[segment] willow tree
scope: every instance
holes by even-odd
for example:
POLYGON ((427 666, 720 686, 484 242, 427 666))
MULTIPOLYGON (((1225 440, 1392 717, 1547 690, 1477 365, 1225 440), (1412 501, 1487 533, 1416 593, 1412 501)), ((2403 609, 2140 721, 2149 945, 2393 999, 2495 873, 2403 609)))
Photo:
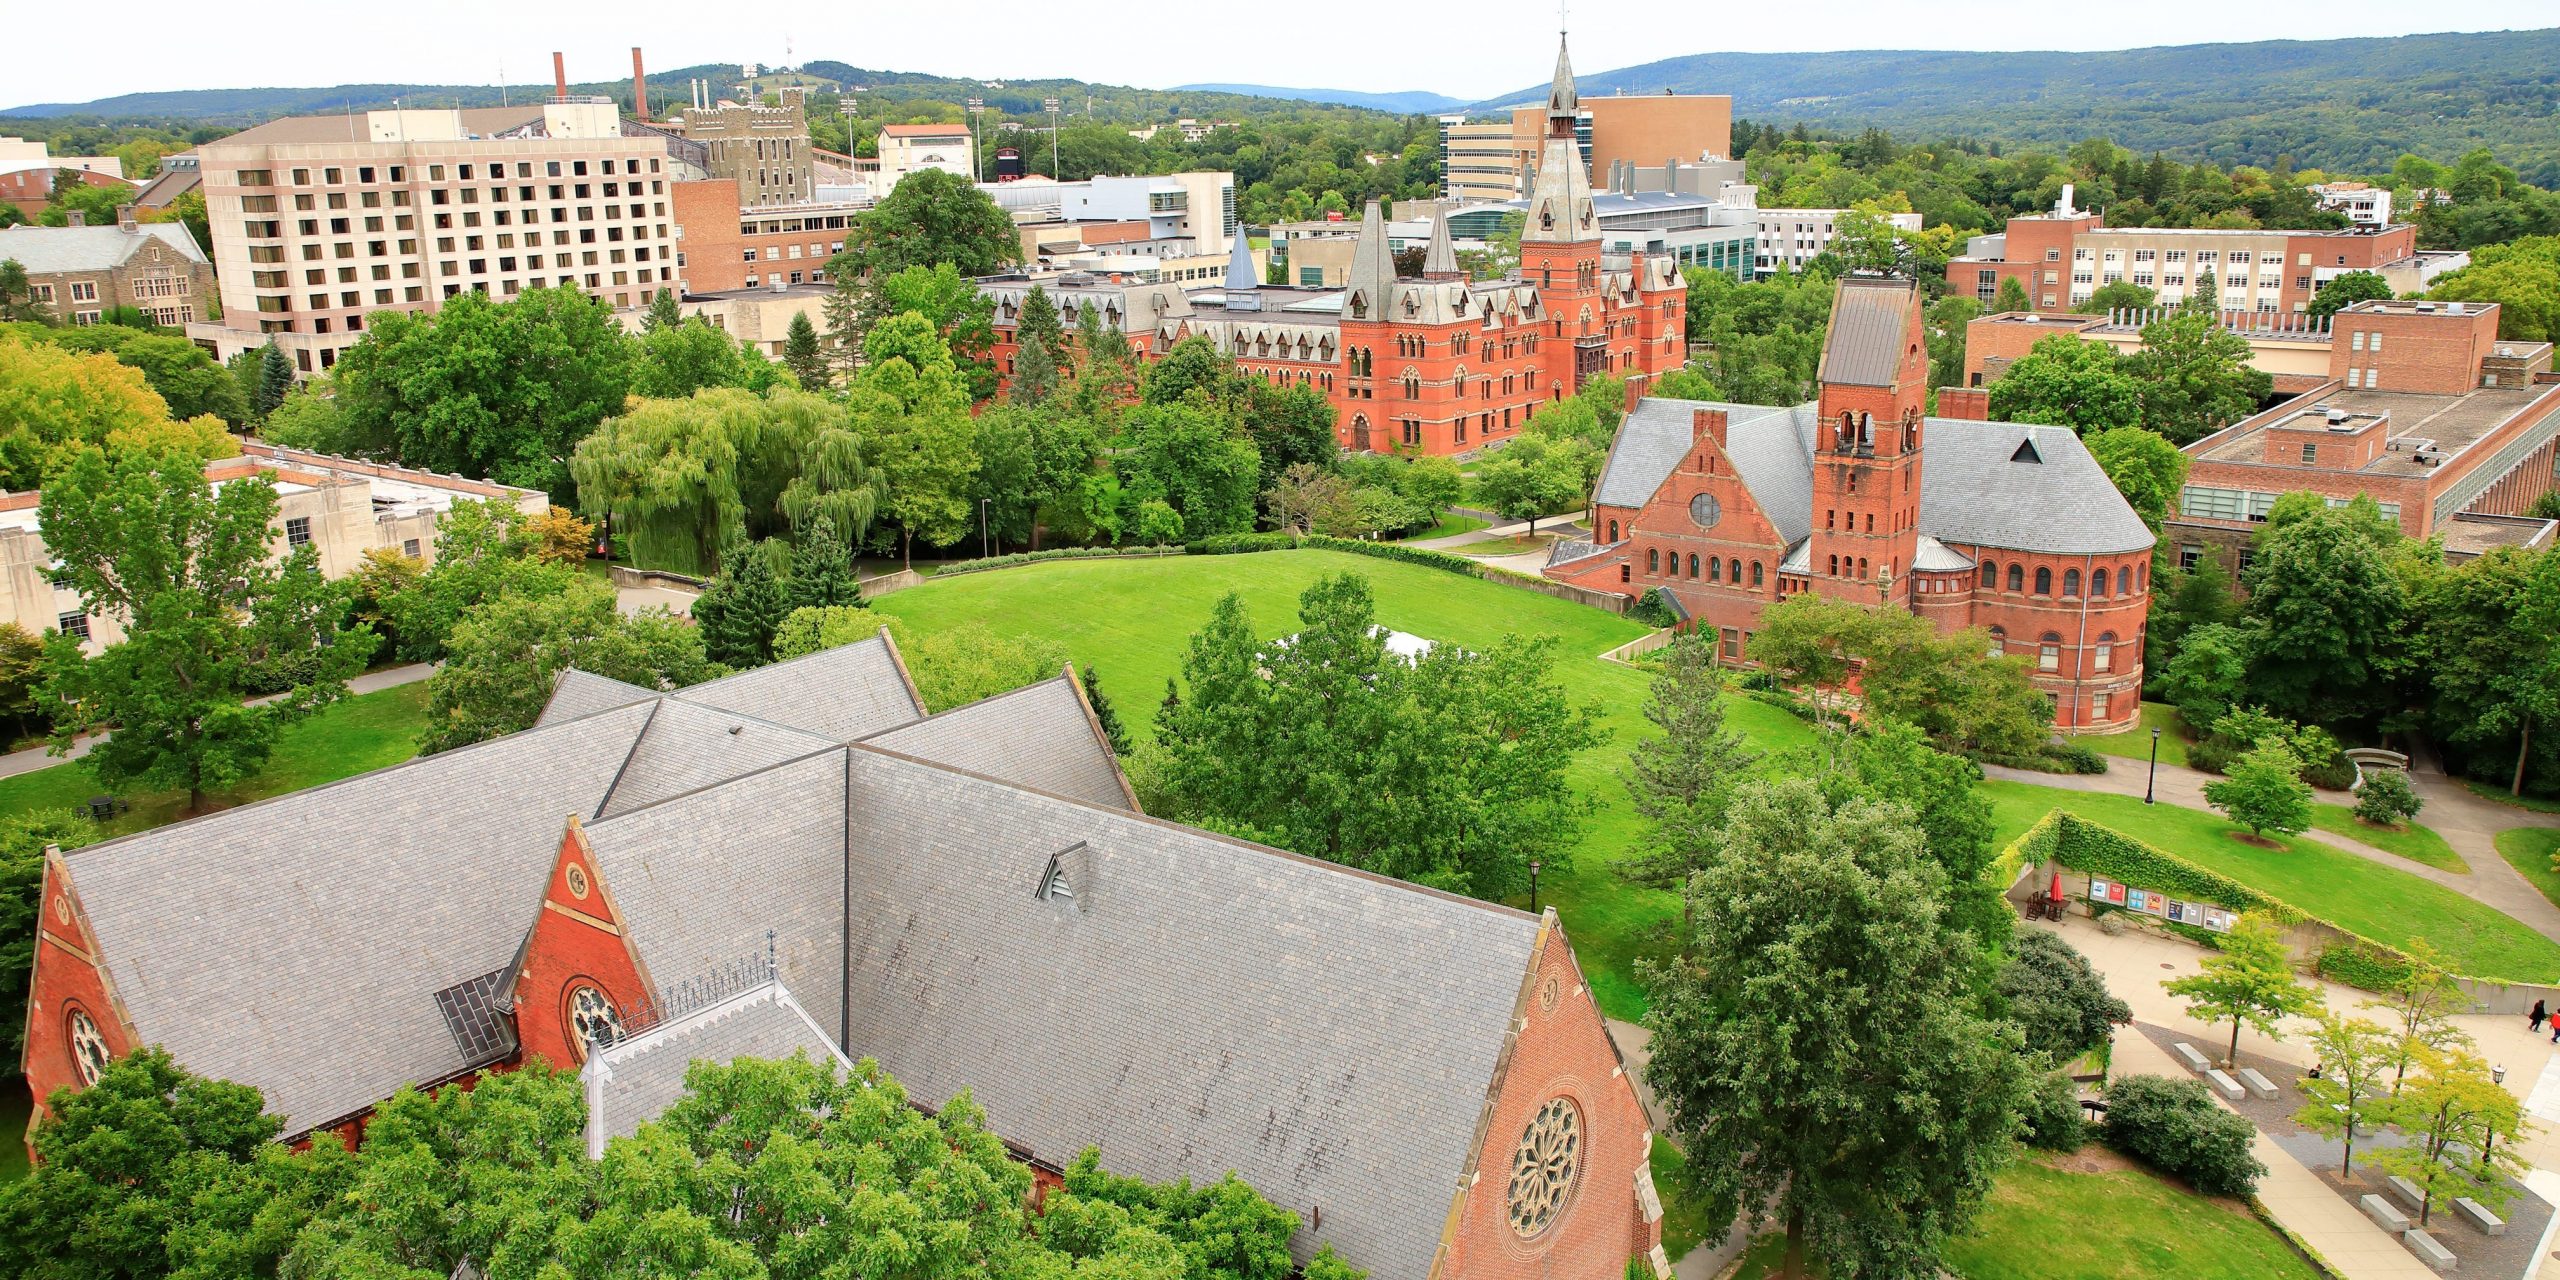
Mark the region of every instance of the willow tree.
POLYGON ((820 395, 782 387, 762 396, 739 388, 704 390, 684 399, 643 401, 584 441, 570 462, 582 509, 590 516, 607 516, 636 562, 686 572, 708 572, 715 566, 721 537, 733 530, 758 539, 802 528, 822 514, 853 539, 866 531, 880 503, 880 486, 864 460, 852 416, 845 406, 820 395))

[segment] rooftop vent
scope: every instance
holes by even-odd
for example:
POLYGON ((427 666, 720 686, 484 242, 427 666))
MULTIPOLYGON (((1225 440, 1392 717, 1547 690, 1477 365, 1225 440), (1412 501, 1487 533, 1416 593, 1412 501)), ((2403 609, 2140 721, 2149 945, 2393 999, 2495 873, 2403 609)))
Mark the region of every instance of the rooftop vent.
POLYGON ((2016 462, 2040 464, 2044 461, 2034 444, 2033 437, 2023 438, 2009 460, 2016 462))
POLYGON ((2345 410, 2337 408, 2329 408, 2325 414, 2326 421, 2333 427, 2347 422, 2351 415, 2345 410))

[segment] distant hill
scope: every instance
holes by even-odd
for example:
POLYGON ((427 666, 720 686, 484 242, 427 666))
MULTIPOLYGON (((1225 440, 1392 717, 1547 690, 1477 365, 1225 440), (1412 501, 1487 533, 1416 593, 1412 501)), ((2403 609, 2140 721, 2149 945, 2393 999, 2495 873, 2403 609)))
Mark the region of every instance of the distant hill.
MULTIPOLYGON (((2267 165, 2288 154, 2298 167, 2381 170, 2406 150, 2448 162, 2467 149, 2487 144, 2529 178, 2547 185, 2560 179, 2560 29, 2509 32, 2184 46, 2093 53, 1897 51, 1702 54, 1577 76, 1582 96, 1671 92, 1731 94, 1736 115, 1760 122, 1851 129, 1875 125, 1907 138, 1966 137, 2057 146, 2100 134, 2137 151, 2159 150, 2181 159, 2267 165)), ((1538 101, 1547 87, 1543 82, 1477 105, 1481 109, 1538 101)))
POLYGON ((1376 93, 1333 89, 1280 87, 1249 84, 1206 83, 1177 86, 1175 91, 1202 91, 1361 107, 1401 114, 1429 114, 1447 111, 1467 105, 1463 100, 1425 91, 1411 91, 1376 93))
MULTIPOLYGON (((474 107, 546 101, 555 87, 548 79, 538 83, 507 85, 397 84, 358 84, 323 87, 274 87, 134 93, 82 103, 45 103, 0 109, 0 117, 54 118, 76 116, 110 119, 170 119, 217 125, 242 126, 278 117, 389 108, 395 100, 407 107, 474 107)), ((699 77, 724 87, 737 79, 738 65, 720 64, 649 71, 651 98, 662 106, 683 101, 686 81, 699 77)), ((573 94, 611 96, 628 103, 631 81, 625 77, 610 81, 572 83, 573 94)))

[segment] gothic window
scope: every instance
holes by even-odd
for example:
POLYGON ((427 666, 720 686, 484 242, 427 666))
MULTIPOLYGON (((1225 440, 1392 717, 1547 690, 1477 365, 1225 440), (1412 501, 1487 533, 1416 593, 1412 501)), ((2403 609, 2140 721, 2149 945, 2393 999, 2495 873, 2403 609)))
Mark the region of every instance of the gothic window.
POLYGON ((1369 422, 1364 415, 1356 415, 1352 423, 1353 450, 1366 453, 1371 447, 1369 422))
POLYGON ((2064 586, 2063 593, 2065 597, 2077 598, 2080 594, 2081 580, 2081 573, 2077 568, 2066 570, 2063 578, 2064 586))
POLYGON ((1514 1232, 1523 1239, 1535 1239, 1554 1226, 1575 1189, 1582 1163, 1582 1121, 1578 1110, 1570 1100, 1560 1097, 1549 1100, 1530 1121, 1513 1155, 1507 1199, 1509 1221, 1514 1232))
POLYGON ((1402 375, 1402 388, 1404 397, 1408 399, 1420 399, 1420 380, 1417 372, 1408 368, 1402 375))
POLYGON ((2022 566, 2014 563, 2008 567, 2006 589, 2010 592, 2021 592, 2024 588, 2024 576, 2022 566))
POLYGON ((1996 588, 1998 584, 1998 568, 1995 562, 1985 560, 1980 567, 1980 585, 1986 589, 1996 588))
POLYGON ((99 1029, 85 1011, 75 1006, 70 1010, 67 1021, 68 1040, 75 1072, 82 1087, 94 1085, 109 1062, 110 1055, 99 1029))
POLYGON ((591 1048, 609 1047, 620 1037, 622 1029, 619 1015, 608 996, 599 987, 583 982, 570 988, 567 1001, 568 1024, 572 1033, 573 1046, 582 1062, 591 1048))
POLYGON ((1463 397, 1467 383, 1468 375, 1466 370, 1462 367, 1455 371, 1453 378, 1453 384, 1454 394, 1459 397, 1463 397))
POLYGON ((2052 570, 2048 567, 2039 567, 2035 573, 2034 594, 2040 596, 2048 596, 2052 594, 2052 570))
POLYGON ((1763 586, 1763 567, 1762 562, 1754 561, 1751 565, 1751 585, 1755 590, 1763 586))

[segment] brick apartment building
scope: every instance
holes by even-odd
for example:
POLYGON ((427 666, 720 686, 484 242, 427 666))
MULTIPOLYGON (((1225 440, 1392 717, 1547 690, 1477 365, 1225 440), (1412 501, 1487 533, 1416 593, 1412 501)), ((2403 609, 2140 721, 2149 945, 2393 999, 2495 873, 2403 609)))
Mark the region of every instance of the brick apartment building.
POLYGON ((693 174, 670 161, 668 134, 635 123, 628 136, 614 103, 602 99, 463 110, 405 110, 278 119, 198 148, 225 319, 189 325, 187 335, 222 358, 276 341, 306 374, 329 368, 379 310, 429 311, 467 289, 504 299, 536 286, 576 287, 616 307, 644 306, 659 289, 679 288, 670 183, 693 174))
POLYGON ((2052 213, 2011 218, 2004 233, 1973 237, 1965 253, 1950 260, 1946 277, 1950 294, 1992 302, 2002 280, 2017 279, 2037 312, 2071 311, 2108 283, 2126 282, 2154 289, 2161 304, 2176 305, 2210 280, 2225 310, 2289 313, 2305 310, 2321 283, 2347 272, 2381 273, 2396 291, 2412 292, 2467 260, 2467 255, 2419 252, 2414 225, 2398 224, 2309 231, 2107 227, 2099 213, 2074 209, 2068 185, 2052 213))
POLYGON ((678 267, 686 292, 705 294, 828 282, 824 264, 844 246, 847 233, 866 206, 845 202, 742 206, 736 187, 727 180, 672 182, 670 189, 678 240, 678 267))
POLYGON ((1622 375, 1638 386, 1684 362, 1685 280, 1668 254, 1608 255, 1573 132, 1578 108, 1568 59, 1561 47, 1546 112, 1550 131, 1522 233, 1519 275, 1472 282, 1458 264, 1445 216, 1436 216, 1418 280, 1398 276, 1381 208, 1373 201, 1364 212, 1347 281, 1340 290, 1268 287, 1239 239, 1223 288, 1187 291, 1178 284, 1072 275, 1041 278, 1023 272, 980 282, 996 305, 996 365, 1009 374, 1019 318, 1030 287, 1039 283, 1070 329, 1089 301, 1142 358, 1155 358, 1185 337, 1206 336, 1250 374, 1319 388, 1336 407, 1338 443, 1348 450, 1464 456, 1509 441, 1543 405, 1562 399, 1596 376, 1622 375))
MULTIPOLYGON (((2128 355, 2142 348, 2141 330, 2172 308, 2120 309, 2101 315, 2069 313, 2007 312, 1984 316, 1968 322, 1962 388, 1988 388, 2046 337, 2063 336, 2102 343, 2128 355)), ((2270 375, 2277 394, 2289 395, 2311 390, 2330 378, 2332 321, 2300 314, 2225 310, 2216 314, 2218 327, 2248 343, 2248 364, 2270 375)))
POLYGON ((2522 516, 2536 498, 2555 487, 2555 440, 2560 440, 2560 377, 2554 377, 2551 343, 2498 340, 2498 303, 2364 301, 2337 313, 2330 333, 2328 376, 2313 387, 2185 448, 2192 462, 2180 503, 2163 534, 2185 566, 2214 545, 2228 567, 2246 563, 2251 535, 2280 495, 2295 491, 2321 492, 2336 505, 2367 494, 2412 538, 2442 537, 2449 557, 2463 559, 2500 545, 2541 546, 2552 543, 2552 523, 2522 516))
POLYGON ((358 1141, 376 1103, 404 1085, 432 1088, 539 1060, 582 1070, 591 1102, 590 1152, 676 1098, 686 1062, 807 1051, 820 1060, 872 1057, 927 1108, 968 1091, 1011 1151, 1048 1185, 1089 1146, 1118 1174, 1204 1183, 1234 1171, 1303 1224, 1290 1243, 1300 1264, 1327 1246, 1372 1275, 1450 1280, 1624 1280, 1633 1261, 1667 1278, 1647 1119, 1558 922, 1143 816, 1072 673, 929 717, 887 635, 665 694, 569 671, 531 730, 45 859, 24 1065, 36 1098, 89 1085, 112 1058, 158 1044, 189 1070, 258 1087, 290 1143, 326 1132, 358 1141))
POLYGON ((75 325, 95 324, 111 309, 130 306, 158 324, 175 327, 189 323, 219 306, 215 279, 205 253, 182 223, 138 223, 134 206, 123 206, 115 226, 86 227, 73 212, 74 225, 58 228, 24 225, 0 230, 0 259, 17 261, 25 271, 34 297, 58 319, 75 325))
POLYGON ((1839 283, 1813 404, 1773 407, 1646 398, 1623 421, 1592 499, 1594 541, 1558 543, 1544 572, 1548 579, 1632 598, 1659 588, 1688 626, 1716 636, 1720 657, 1740 662, 1767 606, 1803 592, 1916 613, 1947 633, 1982 627, 1994 654, 2022 657, 2065 731, 2113 732, 2138 720, 2153 536, 2069 429, 1923 417, 1929 368, 1918 288, 1908 279, 1853 274, 1839 283))

